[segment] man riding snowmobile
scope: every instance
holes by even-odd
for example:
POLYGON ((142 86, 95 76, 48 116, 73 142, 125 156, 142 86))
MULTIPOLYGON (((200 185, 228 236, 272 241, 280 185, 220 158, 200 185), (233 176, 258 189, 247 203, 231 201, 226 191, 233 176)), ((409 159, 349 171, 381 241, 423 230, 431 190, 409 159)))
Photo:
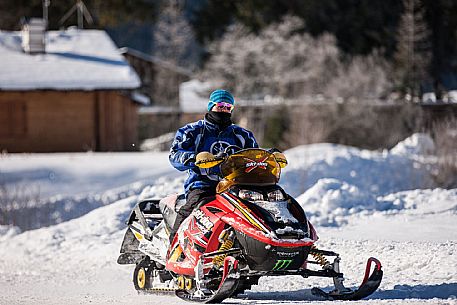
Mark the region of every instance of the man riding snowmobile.
POLYGON ((175 194, 160 199, 141 197, 127 220, 128 228, 125 234, 118 260, 118 264, 136 264, 132 280, 138 292, 172 292, 182 299, 205 303, 216 303, 249 289, 263 276, 299 275, 305 278, 313 276, 332 278, 335 288, 328 293, 314 287, 311 293, 327 299, 358 300, 371 294, 378 288, 383 275, 380 262, 373 257, 368 260, 363 281, 359 288, 352 290, 343 285, 344 277, 340 270, 340 257, 336 252, 317 249, 314 244, 318 239, 317 234, 298 202, 278 185, 282 168, 288 163, 283 153, 259 148, 251 132, 232 124, 230 118, 234 103, 233 96, 225 90, 216 90, 211 94, 205 119, 185 126, 178 130, 170 152, 170 162, 179 170, 188 170, 189 176, 185 184, 186 197, 175 194), (327 258, 334 257, 333 262, 327 258))
POLYGON ((235 145, 241 148, 258 148, 258 143, 251 132, 232 123, 231 116, 235 103, 234 98, 230 92, 222 89, 217 89, 210 94, 209 101, 207 107, 207 112, 204 119, 184 126, 177 131, 170 152, 169 159, 172 166, 181 171, 187 170, 188 177, 184 185, 186 199, 186 203, 180 207, 175 223, 171 226, 170 241, 172 240, 179 226, 186 217, 190 215, 196 205, 202 202, 214 199, 216 187, 220 179, 217 168, 205 169, 198 168, 195 164, 195 158, 198 153, 205 151, 220 156, 228 145, 235 145))
POLYGON ((195 165, 202 169, 219 168, 221 180, 217 186, 215 197, 196 206, 193 211, 181 224, 170 244, 168 234, 185 199, 176 194, 159 199, 140 196, 140 200, 131 213, 127 221, 128 227, 121 248, 121 254, 118 259, 118 264, 136 264, 132 281, 138 291, 155 293, 172 292, 182 299, 206 303, 215 303, 237 295, 255 285, 261 276, 275 276, 294 275, 306 278, 311 276, 333 278, 334 289, 327 293, 315 287, 310 291, 315 295, 328 299, 359 300, 371 294, 378 288, 383 275, 380 262, 373 257, 368 260, 363 281, 359 288, 352 290, 343 285, 344 277, 340 270, 340 256, 336 252, 316 249, 317 233, 297 201, 283 190, 278 184, 282 168, 288 163, 284 154, 257 148, 242 149, 233 145, 225 148, 226 155, 217 157, 209 152, 202 152, 197 155, 195 165))

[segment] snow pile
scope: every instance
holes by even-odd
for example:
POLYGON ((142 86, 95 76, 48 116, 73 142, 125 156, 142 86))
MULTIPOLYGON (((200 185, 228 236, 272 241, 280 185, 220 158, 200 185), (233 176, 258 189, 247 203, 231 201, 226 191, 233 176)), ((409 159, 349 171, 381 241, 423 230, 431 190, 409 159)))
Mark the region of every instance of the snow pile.
POLYGON ((430 172, 434 165, 425 159, 417 156, 431 153, 435 147, 431 138, 425 134, 415 134, 399 143, 390 151, 381 152, 362 150, 347 146, 328 144, 317 144, 297 147, 285 152, 291 166, 285 168, 281 182, 286 190, 297 198, 313 223, 324 226, 340 226, 349 222, 346 216, 360 213, 371 214, 376 211, 399 210, 407 208, 404 201, 396 199, 392 200, 386 195, 408 190, 419 189, 433 186, 433 181, 430 172))
POLYGON ((310 220, 313 224, 325 226, 339 226, 347 223, 346 216, 361 212, 368 213, 369 211, 395 209, 401 208, 401 205, 397 205, 386 201, 382 203, 377 201, 375 196, 368 192, 364 192, 355 186, 335 179, 320 179, 317 183, 296 199, 301 204, 310 220))
POLYGON ((418 160, 412 156, 405 156, 393 154, 387 151, 381 152, 362 150, 353 147, 331 144, 315 144, 299 146, 285 152, 290 165, 284 169, 280 182, 291 195, 298 196, 314 185, 319 180, 325 178, 333 178, 355 186, 362 190, 370 192, 374 195, 382 195, 405 190, 433 187, 434 183, 430 173, 433 165, 429 163, 418 160))
POLYGON ((21 232, 20 228, 19 228, 15 226, 4 225, 0 225, 0 242, 5 239, 7 239, 13 236, 20 234, 21 232))
MULTIPOLYGON (((80 217, 95 209, 141 193, 144 188, 150 186, 151 181, 139 181, 117 188, 111 189, 101 193, 89 194, 83 195, 67 196, 57 195, 37 203, 25 209, 21 206, 19 206, 9 213, 17 220, 17 225, 26 230, 39 228, 45 226, 49 226, 80 217)), ((152 183, 165 184, 168 179, 159 178, 152 183)))
POLYGON ((318 226, 322 222, 326 227, 320 227, 318 232, 328 237, 362 239, 406 241, 427 241, 444 242, 457 239, 457 189, 446 190, 440 189, 427 189, 400 192, 377 197, 376 208, 351 214, 348 210, 345 217, 334 217, 334 212, 330 212, 327 218, 341 220, 339 224, 336 220, 328 226, 323 216, 316 217, 312 210, 308 213, 318 226), (345 226, 338 226, 344 222, 345 226))
POLYGON ((400 142, 394 147, 390 151, 390 153, 398 155, 408 156, 415 155, 429 155, 435 152, 435 146, 432 138, 427 134, 420 133, 416 133, 404 140, 404 141, 400 142))
POLYGON ((444 190, 437 188, 438 189, 424 190, 416 189, 418 190, 407 191, 391 194, 378 198, 378 202, 391 202, 393 205, 401 207, 406 211, 410 210, 414 213, 421 214, 428 214, 426 215, 445 213, 457 214, 457 189, 444 190))
POLYGON ((434 215, 444 214, 453 215, 457 215, 457 189, 447 190, 440 189, 424 190, 420 189, 400 192, 376 197, 369 192, 363 191, 356 187, 335 179, 320 179, 316 184, 296 199, 301 204, 311 222, 316 225, 338 227, 348 224, 353 218, 347 216, 359 214, 366 216, 378 213, 391 216, 395 214, 434 215))

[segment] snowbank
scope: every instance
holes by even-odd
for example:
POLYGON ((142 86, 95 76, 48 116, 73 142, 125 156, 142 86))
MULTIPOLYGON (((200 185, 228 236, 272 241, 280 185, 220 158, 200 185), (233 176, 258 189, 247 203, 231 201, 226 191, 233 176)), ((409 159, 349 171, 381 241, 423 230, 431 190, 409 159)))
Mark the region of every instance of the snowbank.
POLYGON ((353 185, 334 179, 320 179, 317 183, 296 199, 301 205, 312 223, 316 225, 327 226, 339 226, 347 223, 347 219, 345 216, 351 215, 357 213, 368 213, 372 211, 382 211, 392 209, 398 209, 402 207, 396 202, 379 201, 369 192, 363 191, 353 185))
MULTIPOLYGON (((357 218, 378 214, 390 217, 394 215, 444 215, 457 216, 457 189, 446 190, 440 189, 419 189, 389 194, 385 196, 374 196, 369 192, 361 190, 357 187, 335 179, 321 179, 316 184, 301 195, 297 199, 306 213, 311 222, 315 225, 321 226, 340 227, 349 223, 354 220, 354 214, 357 218)), ((385 227, 381 231, 386 231, 385 227)))
POLYGON ((90 153, 27 154, 6 154, 0 155, 0 182, 3 188, 2 199, 17 200, 12 209, 11 214, 23 230, 52 225, 80 217, 97 208, 140 193, 148 185, 163 184, 171 178, 182 181, 184 174, 177 171, 169 164, 168 153, 90 153))
POLYGON ((0 242, 3 240, 19 234, 21 233, 21 229, 15 226, 0 225, 0 242))
POLYGON ((400 142, 394 147, 390 151, 390 153, 393 154, 405 156, 420 155, 428 155, 433 154, 435 150, 435 146, 432 138, 427 134, 417 133, 400 142))
MULTIPOLYGON (((427 134, 415 134, 396 145, 392 150, 381 152, 362 150, 356 148, 331 144, 317 144, 297 147, 285 152, 289 162, 290 166, 284 170, 282 181, 284 188, 293 195, 295 195, 313 223, 324 226, 340 226, 348 222, 348 216, 359 213, 371 214, 377 211, 397 211, 411 208, 411 202, 405 199, 408 195, 400 194, 394 194, 403 191, 427 188, 433 186, 433 181, 430 172, 434 165, 424 157, 419 157, 433 152, 434 148, 433 140, 427 134)), ((416 198, 417 190, 405 193, 416 198)), ((451 209, 449 200, 445 200, 445 206, 451 209)))
POLYGON ((409 154, 405 152, 421 152, 424 141, 416 141, 416 146, 412 146, 413 141, 407 140, 408 145, 401 142, 393 152, 385 151, 381 152, 362 150, 353 147, 331 144, 318 144, 298 146, 285 152, 290 165, 283 171, 281 182, 285 189, 294 196, 299 196, 321 179, 332 178, 347 183, 376 196, 407 190, 433 187, 434 183, 430 173, 434 165, 425 159, 418 159, 415 154, 409 154), (398 154, 401 150, 404 154, 398 154))

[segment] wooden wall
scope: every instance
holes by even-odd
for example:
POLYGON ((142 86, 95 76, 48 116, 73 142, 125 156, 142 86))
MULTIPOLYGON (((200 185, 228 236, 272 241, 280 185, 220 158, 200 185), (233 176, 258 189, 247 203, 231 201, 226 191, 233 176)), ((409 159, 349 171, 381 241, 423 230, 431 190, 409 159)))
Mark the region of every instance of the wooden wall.
POLYGON ((97 92, 96 101, 96 105, 99 105, 96 109, 99 119, 96 123, 99 131, 96 150, 105 151, 112 151, 135 150, 138 148, 138 141, 137 137, 138 121, 137 106, 129 99, 127 97, 112 91, 97 92))
POLYGON ((26 92, 0 92, 0 150, 11 152, 60 152, 87 151, 91 150, 102 151, 135 150, 137 146, 137 124, 136 105, 126 97, 115 91, 30 91, 26 92))

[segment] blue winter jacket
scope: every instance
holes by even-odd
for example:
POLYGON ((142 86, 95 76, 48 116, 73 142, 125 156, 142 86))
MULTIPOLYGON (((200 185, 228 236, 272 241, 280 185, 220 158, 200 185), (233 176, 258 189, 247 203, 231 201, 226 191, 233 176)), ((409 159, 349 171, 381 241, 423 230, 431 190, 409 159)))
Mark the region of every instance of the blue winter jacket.
POLYGON ((188 170, 188 177, 184 185, 186 195, 190 190, 197 189, 215 189, 220 178, 218 177, 219 170, 218 166, 208 169, 201 169, 194 165, 195 157, 199 152, 208 151, 215 155, 220 152, 230 145, 236 145, 242 148, 257 148, 258 146, 252 132, 233 124, 223 129, 217 125, 205 120, 200 120, 196 122, 188 124, 178 130, 175 136, 170 152, 169 159, 172 165, 177 169, 181 171, 188 170))

